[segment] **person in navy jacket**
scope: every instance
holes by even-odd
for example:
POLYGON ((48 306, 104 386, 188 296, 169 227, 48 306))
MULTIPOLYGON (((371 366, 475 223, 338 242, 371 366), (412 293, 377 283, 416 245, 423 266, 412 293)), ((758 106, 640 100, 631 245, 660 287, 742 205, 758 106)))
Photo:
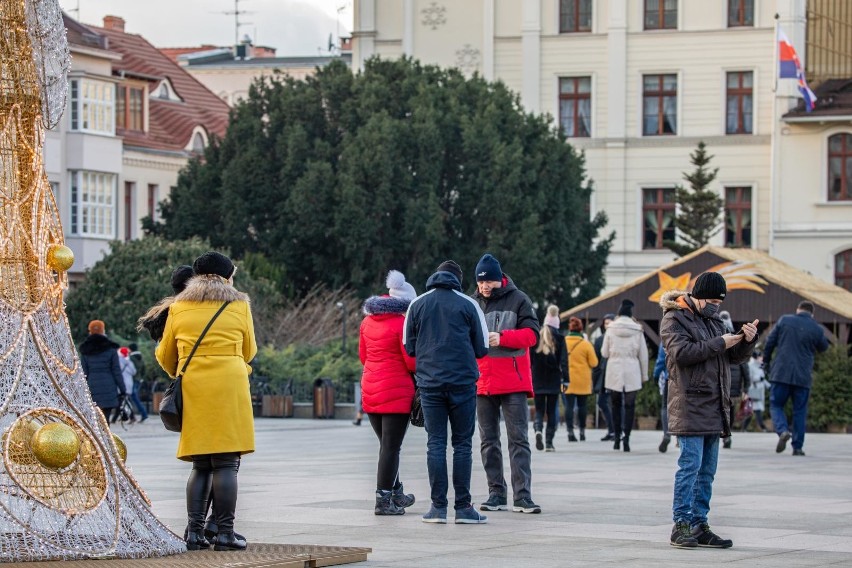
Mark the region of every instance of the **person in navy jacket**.
POLYGON ((448 483, 446 456, 448 420, 452 431, 455 524, 477 524, 486 522, 486 518, 472 507, 470 489, 472 457, 471 452, 476 413, 476 384, 479 374, 476 359, 484 357, 488 351, 488 336, 484 315, 474 300, 461 292, 462 270, 453 260, 442 263, 426 283, 427 292, 417 298, 410 304, 405 321, 403 343, 409 356, 416 358, 415 378, 419 389, 427 434, 427 466, 431 490, 431 508, 421 519, 428 523, 447 523, 448 483))
POLYGON ((401 446, 407 429, 415 389, 412 374, 415 368, 415 360, 404 351, 402 340, 405 313, 417 293, 401 272, 391 269, 386 280, 388 295, 370 297, 364 302, 363 311, 366 317, 362 320, 359 333, 359 358, 364 367, 362 378, 362 408, 368 415, 370 423, 380 443, 380 449, 377 476, 375 515, 401 515, 416 501, 413 494, 405 494, 398 475, 401 446))
POLYGON ((500 437, 500 418, 501 410, 506 425, 513 496, 513 512, 540 513, 541 509, 531 498, 531 453, 528 437, 529 410, 527 400, 533 393, 529 349, 538 343, 540 325, 530 300, 502 270, 500 263, 491 254, 484 254, 476 266, 477 291, 474 295, 483 311, 488 327, 489 355, 479 361, 480 378, 477 390, 477 415, 481 439, 481 455, 488 483, 489 499, 480 506, 482 510, 507 510, 507 487, 503 472, 503 461, 500 437))
POLYGON ((786 315, 781 317, 769 335, 763 354, 765 367, 769 369, 771 386, 770 395, 770 410, 773 424, 779 437, 776 447, 777 454, 785 451, 787 442, 792 438, 793 455, 804 456, 803 447, 809 394, 812 383, 812 374, 815 353, 827 351, 829 344, 821 326, 813 318, 814 307, 811 302, 803 301, 798 304, 796 315, 786 315), (787 419, 784 410, 785 403, 792 397, 793 406, 793 432, 789 431, 787 419))

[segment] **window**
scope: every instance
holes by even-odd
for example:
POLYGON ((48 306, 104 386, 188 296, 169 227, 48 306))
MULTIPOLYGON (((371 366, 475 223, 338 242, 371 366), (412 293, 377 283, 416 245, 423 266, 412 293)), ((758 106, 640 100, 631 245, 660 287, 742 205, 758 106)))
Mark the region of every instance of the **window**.
POLYGON ((659 249, 664 248, 663 241, 674 241, 675 237, 676 192, 675 188, 643 188, 643 226, 644 232, 643 249, 659 249))
POLYGON ((112 83, 81 78, 70 80, 70 87, 71 97, 70 104, 71 108, 70 117, 71 123, 70 130, 75 131, 113 135, 114 131, 113 117, 114 111, 114 87, 112 83))
POLYGON ((116 187, 116 174, 85 171, 71 171, 71 233, 75 235, 108 238, 114 238, 115 199, 116 187))
POLYGON ((834 135, 829 138, 829 174, 828 201, 852 201, 852 134, 842 133, 834 135))
POLYGON ((124 185, 124 238, 126 242, 132 239, 134 197, 136 184, 133 182, 126 181, 124 185))
POLYGON ((156 222, 156 206, 158 199, 158 185, 154 184, 148 184, 147 207, 148 215, 152 221, 156 222))
POLYGON ((728 0, 728 27, 733 27, 754 26, 754 0, 728 0))
POLYGON ((753 72, 728 72, 726 86, 726 134, 751 134, 753 130, 753 72))
POLYGON ((592 11, 591 0, 560 0, 560 33, 585 32, 591 32, 591 27, 592 11))
POLYGON ((192 152, 198 154, 202 154, 206 145, 204 136, 200 132, 196 132, 193 136, 192 141, 192 152))
POLYGON ((560 78, 560 84, 559 105, 560 125, 566 137, 590 137, 591 105, 591 77, 576 77, 574 78, 560 78))
POLYGON ((677 8, 678 0, 645 0, 644 9, 644 30, 677 29, 677 8))
POLYGON ((847 290, 852 291, 852 248, 835 255, 835 284, 847 290))
POLYGON ((725 192, 725 245, 731 247, 751 247, 752 214, 751 209, 751 187, 726 187, 725 192))
POLYGON ((118 128, 126 130, 144 131, 144 88, 124 85, 117 86, 116 107, 116 124, 118 128))
POLYGON ((677 76, 673 74, 643 76, 643 135, 672 135, 677 133, 677 76))

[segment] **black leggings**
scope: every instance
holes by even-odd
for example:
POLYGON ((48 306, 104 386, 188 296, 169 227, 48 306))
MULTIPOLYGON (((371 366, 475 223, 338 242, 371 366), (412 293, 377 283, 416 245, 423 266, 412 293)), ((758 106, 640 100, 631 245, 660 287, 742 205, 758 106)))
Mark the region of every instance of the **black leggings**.
POLYGON ((587 400, 590 395, 566 394, 565 401, 565 421, 569 432, 573 431, 574 403, 576 399, 578 414, 578 426, 581 431, 584 431, 586 427, 587 411, 587 400))
POLYGON ((610 397, 612 404, 612 412, 614 427, 614 431, 616 438, 621 437, 622 431, 625 437, 629 437, 634 420, 635 408, 635 402, 638 391, 626 392, 610 391, 610 397))
POLYGON ((211 488, 215 494, 213 505, 213 513, 220 533, 233 531, 234 519, 237 500, 238 486, 237 478, 240 462, 240 454, 235 452, 193 456, 193 468, 188 479, 186 488, 187 510, 190 532, 198 532, 203 529, 211 488))
POLYGON ((536 394, 534 400, 536 412, 535 416, 534 427, 535 432, 542 431, 545 415, 547 416, 547 428, 545 434, 546 443, 551 444, 558 426, 559 420, 558 409, 558 394, 536 394))
POLYGON ((398 475, 401 446, 409 423, 409 414, 378 414, 368 413, 370 423, 380 442, 380 448, 377 472, 377 490, 390 490, 398 486, 398 475))

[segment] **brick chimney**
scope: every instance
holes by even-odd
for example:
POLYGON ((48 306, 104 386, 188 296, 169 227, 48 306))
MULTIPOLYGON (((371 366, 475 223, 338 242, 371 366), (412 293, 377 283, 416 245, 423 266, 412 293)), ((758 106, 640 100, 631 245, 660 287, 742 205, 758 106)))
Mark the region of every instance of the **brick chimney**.
POLYGON ((103 27, 106 29, 113 30, 121 32, 125 32, 125 20, 119 16, 107 15, 103 17, 103 27))

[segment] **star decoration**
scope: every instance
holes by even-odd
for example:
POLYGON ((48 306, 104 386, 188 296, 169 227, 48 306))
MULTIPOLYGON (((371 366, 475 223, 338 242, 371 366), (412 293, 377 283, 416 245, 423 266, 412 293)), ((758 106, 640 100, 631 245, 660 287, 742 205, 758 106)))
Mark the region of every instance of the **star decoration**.
POLYGON ((688 272, 676 277, 672 277, 662 270, 657 273, 660 287, 648 298, 650 302, 658 303, 664 293, 673 290, 686 290, 690 284, 691 273, 688 272))

